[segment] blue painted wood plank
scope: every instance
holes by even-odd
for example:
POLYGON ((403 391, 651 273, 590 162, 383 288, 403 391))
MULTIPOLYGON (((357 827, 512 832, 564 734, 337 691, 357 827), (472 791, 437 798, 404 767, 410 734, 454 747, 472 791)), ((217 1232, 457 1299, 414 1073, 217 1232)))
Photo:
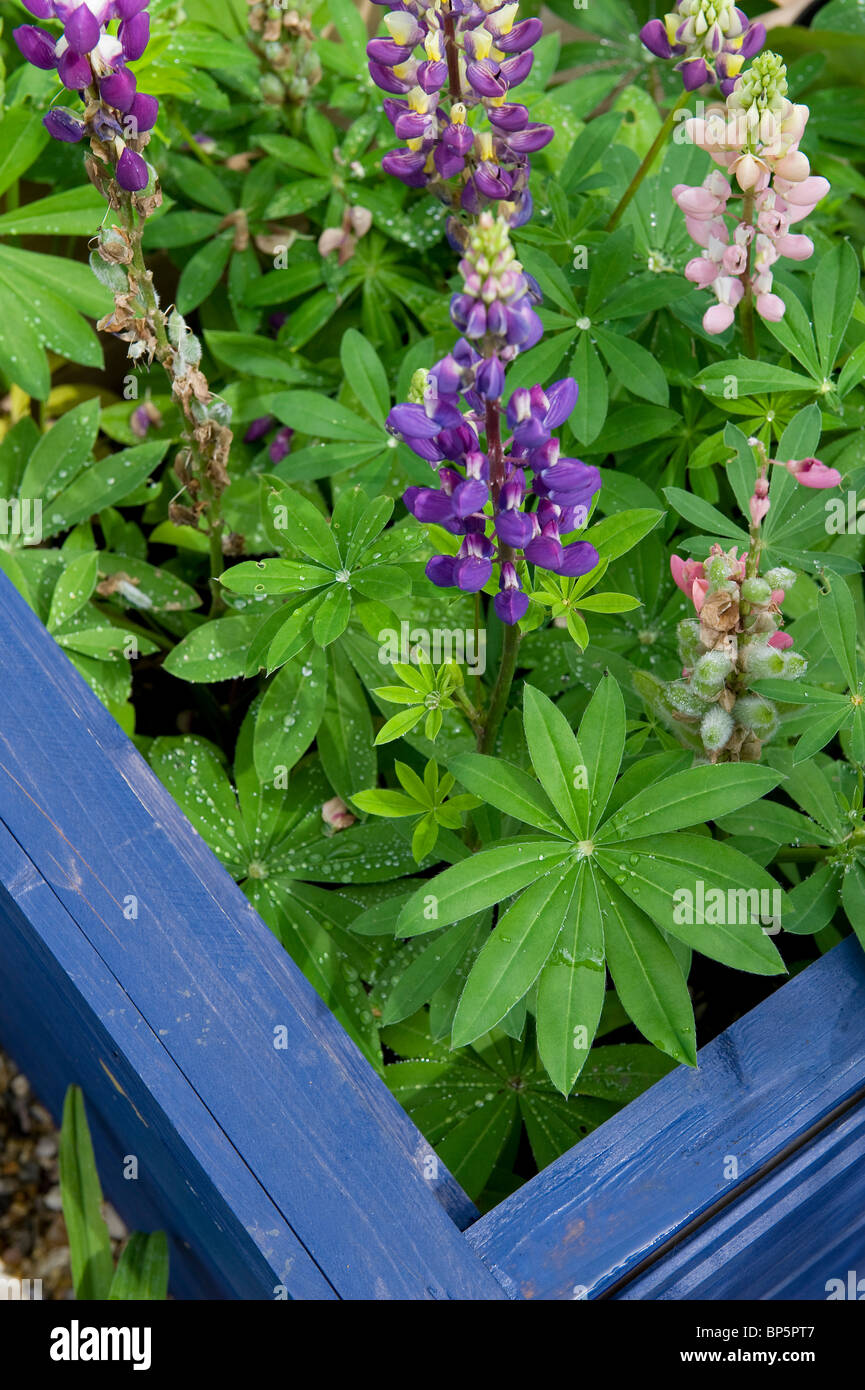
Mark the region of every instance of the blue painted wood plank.
POLYGON ((777 1169, 617 1295, 621 1300, 826 1300, 830 1281, 841 1280, 841 1292, 834 1283, 830 1289, 846 1298, 861 1279, 861 1296, 865 1299, 865 1103, 808 1143, 795 1157, 777 1169))
POLYGON ((6 828, 0 825, 0 974, 0 1037, 57 1120, 68 1083, 82 1085, 104 1190, 131 1228, 167 1230, 171 1246, 171 1288, 179 1298, 270 1299, 290 1271, 296 1297, 334 1299, 336 1292, 286 1224, 283 1217, 186 1080, 169 1054, 6 828), (129 1156, 137 1161, 138 1178, 124 1178, 129 1156))
POLYGON ((472 1207, 442 1166, 438 1183, 423 1179, 426 1142, 111 718, 5 578, 0 578, 0 816, 35 866, 271 1199, 296 1237, 341 1298, 502 1298, 502 1288, 464 1242, 457 1224, 469 1220, 472 1207), (132 895, 138 902, 138 918, 129 921, 122 910, 132 895), (274 1048, 274 1029, 285 1028, 286 1049, 274 1048))
POLYGON ((699 1052, 699 1071, 679 1067, 478 1222, 465 1234, 468 1242, 517 1297, 544 1299, 596 1298, 684 1228, 865 1085, 865 958, 856 939, 850 938, 788 983, 699 1052))

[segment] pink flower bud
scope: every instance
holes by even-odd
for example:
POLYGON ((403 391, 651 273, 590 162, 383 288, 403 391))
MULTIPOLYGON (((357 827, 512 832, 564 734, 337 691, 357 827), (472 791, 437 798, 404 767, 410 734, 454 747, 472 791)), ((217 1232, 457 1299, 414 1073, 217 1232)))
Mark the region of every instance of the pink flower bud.
POLYGON ((729 305, 719 303, 709 308, 704 315, 702 320, 705 331, 712 335, 723 333, 733 322, 735 316, 733 308, 729 305))
POLYGON ((343 801, 338 797, 333 797, 324 804, 321 810, 322 820, 335 831, 340 831, 348 828, 355 823, 355 817, 351 814, 343 801))
POLYGON ((792 150, 774 164, 774 171, 776 176, 798 183, 807 179, 810 173, 810 164, 805 154, 800 151, 792 150))
POLYGON ((687 263, 684 273, 687 279, 701 288, 705 288, 714 281, 718 273, 718 266, 713 260, 703 257, 697 257, 687 263))
POLYGON ((777 631, 769 638, 768 645, 778 650, 790 649, 793 645, 793 638, 788 634, 781 631, 777 631))
POLYGON ((761 522, 768 512, 770 505, 769 497, 759 497, 755 494, 750 500, 749 505, 749 509, 751 520, 754 527, 759 526, 761 522))
POLYGON ((808 236, 787 233, 778 237, 776 241, 776 248, 780 255, 796 261, 803 261, 809 259, 814 253, 814 243, 808 236))
POLYGON ((755 305, 758 314, 765 320, 771 322, 778 322, 783 318, 786 311, 786 306, 784 302, 779 296, 769 293, 762 293, 757 295, 755 305))

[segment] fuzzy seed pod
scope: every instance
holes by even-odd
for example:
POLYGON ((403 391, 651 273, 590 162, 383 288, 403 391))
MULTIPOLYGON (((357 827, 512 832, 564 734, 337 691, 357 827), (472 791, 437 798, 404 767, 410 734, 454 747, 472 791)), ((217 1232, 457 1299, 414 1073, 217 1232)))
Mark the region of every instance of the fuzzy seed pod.
POLYGON ((703 744, 707 752, 714 753, 720 752, 726 745, 732 734, 735 726, 733 717, 718 705, 714 705, 705 714, 700 727, 700 733, 703 744))
POLYGON ((749 731, 762 743, 767 742, 777 731, 779 721, 776 707, 770 702, 756 695, 742 697, 737 701, 733 713, 736 723, 749 731))
POLYGON ((684 681, 672 682, 666 689, 666 695, 671 706, 680 713, 692 717, 701 717, 705 712, 705 701, 701 700, 684 681))
POLYGON ((677 639, 679 656, 684 666, 692 668, 704 651, 700 636, 700 624, 694 619, 682 619, 677 626, 677 639))
POLYGON ((691 683, 692 691, 701 698, 708 701, 716 699, 723 689, 727 677, 732 669, 732 662, 722 652, 712 651, 702 656, 695 667, 691 683))
POLYGON ((765 579, 755 577, 744 580, 741 585, 742 598, 748 602, 761 606, 766 606, 770 603, 772 589, 770 585, 765 579))

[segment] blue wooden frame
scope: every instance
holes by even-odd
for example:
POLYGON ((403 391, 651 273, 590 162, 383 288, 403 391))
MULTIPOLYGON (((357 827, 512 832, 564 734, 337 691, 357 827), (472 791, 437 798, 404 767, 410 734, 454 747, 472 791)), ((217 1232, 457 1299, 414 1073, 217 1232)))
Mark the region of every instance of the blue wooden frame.
POLYGON ((401 1299, 819 1297, 827 1279, 865 1265, 865 961, 855 939, 835 949, 701 1051, 699 1072, 680 1067, 482 1219, 443 1165, 430 1181, 429 1146, 130 743, 8 581, 0 575, 0 1037, 56 1115, 69 1082, 83 1085, 106 1192, 130 1223, 170 1233, 173 1291, 185 1298, 401 1299), (126 1155, 138 1158, 138 1179, 122 1177, 126 1155), (287 1029, 287 1049, 272 1046, 277 1026, 287 1029), (738 1159, 737 1177, 724 1177, 725 1156, 738 1159), (131 895, 138 901, 138 917, 123 915, 131 895))

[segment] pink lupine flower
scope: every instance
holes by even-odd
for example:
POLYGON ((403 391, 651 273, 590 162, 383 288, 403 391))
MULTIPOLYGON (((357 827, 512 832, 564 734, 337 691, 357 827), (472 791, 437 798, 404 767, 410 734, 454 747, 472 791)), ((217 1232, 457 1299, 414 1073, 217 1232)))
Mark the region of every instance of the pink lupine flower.
POLYGON ((791 474, 797 482, 809 488, 822 489, 838 486, 842 482, 842 477, 839 471, 825 465, 818 459, 812 457, 807 459, 786 461, 782 464, 791 474))

